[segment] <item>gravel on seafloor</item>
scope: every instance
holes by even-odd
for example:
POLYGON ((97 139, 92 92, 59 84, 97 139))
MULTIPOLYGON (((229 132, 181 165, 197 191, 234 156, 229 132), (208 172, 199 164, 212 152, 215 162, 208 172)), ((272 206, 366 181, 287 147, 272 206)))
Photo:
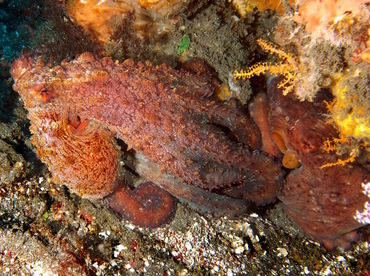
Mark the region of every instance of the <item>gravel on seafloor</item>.
POLYGON ((66 187, 52 184, 49 178, 39 178, 9 186, 3 185, 1 192, 0 262, 1 275, 56 275, 62 272, 68 275, 201 275, 241 275, 245 274, 262 275, 316 275, 360 274, 368 261, 369 241, 363 241, 356 244, 352 250, 346 252, 336 251, 330 254, 320 245, 309 240, 289 221, 278 205, 266 213, 251 213, 240 219, 214 218, 210 215, 203 216, 188 208, 186 204, 179 203, 175 217, 169 225, 155 229, 143 229, 121 220, 105 206, 104 202, 94 203, 69 193, 66 187))

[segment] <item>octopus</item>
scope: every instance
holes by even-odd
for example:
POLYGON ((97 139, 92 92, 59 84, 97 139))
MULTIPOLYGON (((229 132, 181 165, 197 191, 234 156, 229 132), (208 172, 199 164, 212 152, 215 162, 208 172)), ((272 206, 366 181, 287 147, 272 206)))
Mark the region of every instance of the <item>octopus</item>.
POLYGON ((277 156, 282 153, 282 164, 289 172, 286 177, 286 182, 282 191, 278 197, 282 203, 283 207, 290 217, 308 237, 323 244, 329 250, 339 247, 347 249, 351 247, 351 243, 359 238, 355 229, 365 226, 353 218, 357 210, 362 210, 367 198, 362 191, 361 184, 370 178, 368 167, 365 162, 357 162, 341 165, 326 167, 324 165, 337 162, 338 155, 323 151, 323 142, 339 135, 333 125, 327 123, 327 115, 329 111, 325 102, 332 102, 331 94, 325 90, 320 91, 313 102, 301 102, 292 94, 283 96, 282 91, 278 88, 279 78, 275 78, 269 86, 267 93, 258 95, 251 107, 251 113, 255 118, 261 130, 263 139, 263 150, 273 156, 277 156))
POLYGON ((264 205, 275 200, 283 185, 283 172, 279 163, 261 151, 261 136, 257 125, 235 104, 218 102, 211 97, 217 83, 208 73, 206 67, 197 62, 187 66, 188 70, 171 68, 164 65, 154 66, 148 62, 144 63, 127 60, 121 63, 108 57, 99 58, 90 53, 83 53, 71 61, 64 60, 57 66, 47 65, 39 59, 23 56, 14 62, 11 71, 14 82, 13 89, 19 93, 28 112, 32 142, 40 159, 47 165, 55 182, 66 185, 72 192, 93 200, 105 199, 112 210, 137 225, 145 227, 157 227, 169 221, 176 207, 175 197, 187 201, 200 210, 232 215, 244 212, 251 204, 264 205), (134 188, 120 181, 120 159, 123 149, 118 145, 123 142, 132 157, 132 166, 139 175, 149 181, 134 188))

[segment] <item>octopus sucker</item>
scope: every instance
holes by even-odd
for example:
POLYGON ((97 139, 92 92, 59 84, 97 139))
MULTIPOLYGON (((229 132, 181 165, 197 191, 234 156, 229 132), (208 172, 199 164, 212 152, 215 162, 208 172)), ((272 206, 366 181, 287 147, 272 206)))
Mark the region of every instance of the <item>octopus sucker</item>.
MULTIPOLYGON (((134 156, 141 156, 156 166, 154 171, 142 169, 138 161, 133 167, 143 178, 156 184, 174 196, 199 202, 197 195, 204 195, 206 208, 211 211, 214 204, 233 213, 241 213, 248 208, 247 200, 261 205, 274 201, 279 193, 283 183, 283 172, 280 165, 271 157, 259 151, 261 141, 260 132, 254 122, 234 105, 218 102, 211 97, 216 85, 215 81, 201 65, 202 72, 177 70, 164 65, 159 66, 130 60, 119 63, 107 57, 100 59, 89 53, 82 53, 78 58, 55 67, 50 67, 24 56, 14 62, 11 72, 15 82, 14 89, 18 91, 29 113, 27 117, 31 120, 32 143, 36 146, 38 155, 50 170, 56 182, 67 185, 72 191, 92 199, 109 197, 111 207, 136 224, 152 226, 142 219, 143 206, 140 202, 141 194, 128 190, 119 183, 117 170, 120 157, 120 150, 115 139, 123 140, 134 156), (52 97, 45 98, 33 96, 46 93, 45 86, 52 97), (190 192, 189 186, 195 190, 190 192), (62 153, 62 159, 57 153, 62 153)), ((148 184, 138 190, 151 190, 154 196, 157 192, 160 199, 164 193, 148 184)), ((157 212, 147 212, 155 220, 163 223, 168 220, 155 218, 157 212)), ((162 210, 170 215, 170 207, 162 210)))
POLYGON ((299 158, 295 152, 287 150, 285 153, 283 158, 282 161, 283 166, 288 169, 294 169, 300 166, 301 163, 300 162, 299 158))

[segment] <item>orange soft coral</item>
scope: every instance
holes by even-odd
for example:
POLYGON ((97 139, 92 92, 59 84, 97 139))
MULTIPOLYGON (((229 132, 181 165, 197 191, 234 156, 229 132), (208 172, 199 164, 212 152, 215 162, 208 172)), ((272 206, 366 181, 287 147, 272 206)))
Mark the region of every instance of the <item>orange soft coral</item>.
POLYGON ((88 32, 92 34, 95 39, 102 42, 108 42, 109 38, 113 31, 113 27, 111 23, 112 18, 119 17, 123 14, 134 10, 132 6, 126 5, 121 5, 113 1, 105 1, 101 5, 99 0, 92 0, 82 1, 76 0, 78 1, 69 1, 67 6, 70 16, 81 26, 88 32))
MULTIPOLYGON (((254 8, 256 8, 261 11, 268 9, 274 10, 280 14, 282 14, 286 11, 284 5, 281 0, 229 0, 237 11, 238 11, 241 16, 245 17, 247 12, 252 12, 254 8)), ((290 0, 286 2, 290 3, 288 4, 293 4, 295 0, 290 0)))
POLYGON ((304 24, 307 31, 311 33, 314 32, 319 31, 331 24, 336 23, 341 20, 345 17, 347 13, 351 13, 351 16, 355 17, 356 15, 360 13, 364 3, 369 3, 369 0, 358 0, 354 1, 350 0, 298 0, 300 6, 298 12, 294 17, 294 20, 298 23, 304 24))
POLYGON ((99 0, 78 0, 74 1, 69 1, 67 6, 68 12, 77 24, 81 26, 94 37, 97 41, 105 43, 110 42, 110 38, 114 31, 120 23, 123 17, 130 13, 135 13, 136 20, 134 25, 138 36, 144 36, 150 34, 155 36, 156 33, 166 32, 169 28, 168 26, 172 24, 171 15, 180 9, 187 1, 179 0, 164 1, 162 0, 107 0, 103 1, 99 0))

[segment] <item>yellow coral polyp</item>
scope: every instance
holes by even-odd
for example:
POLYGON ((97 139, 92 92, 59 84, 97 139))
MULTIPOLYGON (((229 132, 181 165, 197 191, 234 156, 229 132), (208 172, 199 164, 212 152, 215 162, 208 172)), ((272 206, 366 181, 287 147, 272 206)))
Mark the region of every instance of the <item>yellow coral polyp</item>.
POLYGON ((334 152, 339 156, 343 156, 336 161, 336 162, 324 164, 320 168, 332 167, 339 165, 345 166, 348 163, 354 162, 357 156, 363 151, 368 149, 370 138, 370 104, 367 92, 367 88, 361 86, 354 88, 353 84, 354 78, 361 77, 361 71, 357 71, 353 74, 345 73, 339 73, 333 76, 334 83, 332 87, 332 93, 335 98, 332 103, 327 103, 328 110, 331 115, 330 123, 335 124, 339 134, 338 138, 333 137, 333 138, 324 142, 322 149, 327 153, 334 152))
POLYGON ((340 165, 345 166, 346 164, 354 162, 357 156, 359 155, 360 151, 360 147, 365 148, 367 147, 367 143, 364 141, 360 143, 357 142, 351 138, 347 136, 340 135, 340 137, 339 138, 327 139, 324 143, 322 148, 325 152, 329 153, 332 152, 337 152, 337 155, 342 155, 342 150, 348 147, 346 151, 347 151, 348 157, 343 159, 339 158, 336 162, 329 163, 323 164, 325 165, 320 166, 321 169, 340 165))
POLYGON ((337 80, 335 85, 333 89, 333 95, 335 96, 335 100, 330 107, 332 113, 332 117, 340 133, 345 136, 350 136, 357 140, 361 140, 363 139, 370 140, 370 118, 368 112, 365 111, 369 109, 365 102, 361 97, 361 92, 357 93, 354 91, 350 91, 348 85, 344 83, 349 78, 342 76, 337 76, 337 80))
POLYGON ((347 116, 343 118, 338 114, 340 116, 333 116, 333 118, 341 133, 346 136, 350 136, 354 138, 359 140, 370 137, 370 131, 369 122, 364 118, 356 118, 352 112, 351 114, 347 114, 347 116))

